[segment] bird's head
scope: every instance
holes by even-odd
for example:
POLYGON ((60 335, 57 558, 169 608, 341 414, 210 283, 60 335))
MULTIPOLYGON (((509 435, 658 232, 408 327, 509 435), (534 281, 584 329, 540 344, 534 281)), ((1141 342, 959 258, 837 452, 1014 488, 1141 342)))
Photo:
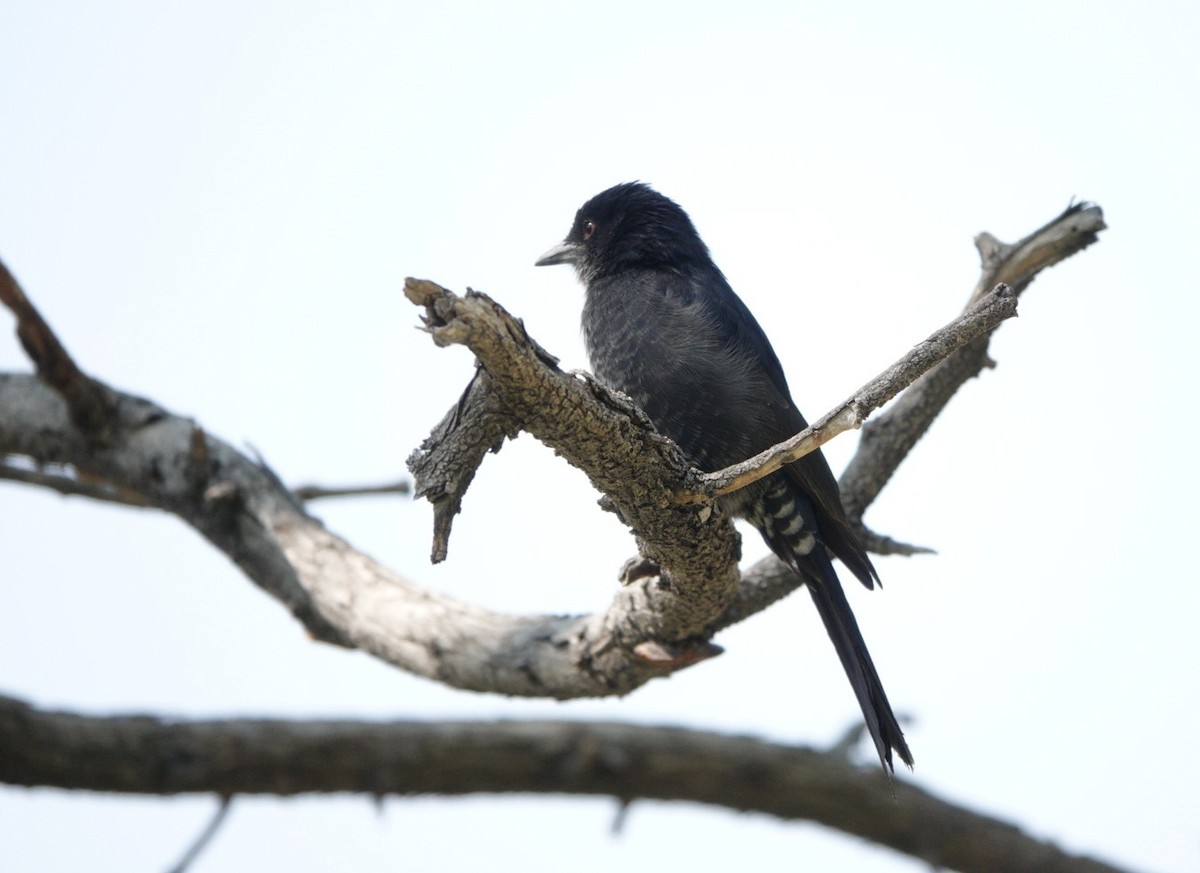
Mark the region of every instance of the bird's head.
POLYGON ((536 261, 537 266, 568 263, 573 265, 585 285, 596 278, 616 274, 631 269, 682 270, 694 262, 711 263, 707 250, 686 213, 676 203, 641 182, 629 182, 614 186, 593 197, 578 210, 571 228, 564 240, 536 261))

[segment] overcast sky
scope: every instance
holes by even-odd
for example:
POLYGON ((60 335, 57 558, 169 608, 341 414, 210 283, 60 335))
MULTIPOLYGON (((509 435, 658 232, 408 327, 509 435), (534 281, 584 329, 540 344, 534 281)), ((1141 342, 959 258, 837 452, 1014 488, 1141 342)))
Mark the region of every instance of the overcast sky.
MULTIPOLYGON (((918 784, 1075 849, 1145 870, 1200 869, 1200 761, 1187 747, 1199 716, 1195 518, 1195 275, 1200 7, 1190 3, 842 4, 838 12, 801 11, 801 3, 693 3, 7 3, 0 7, 0 253, 84 368, 119 389, 150 397, 238 446, 253 445, 290 484, 388 481, 459 394, 473 367, 465 349, 435 349, 399 290, 406 274, 491 292, 568 368, 587 365, 577 330, 581 293, 569 268, 534 269, 533 260, 563 236, 582 201, 619 180, 646 180, 688 209, 722 269, 771 335, 800 406, 814 419, 958 311, 977 279, 976 232, 1013 241, 1053 217, 1074 198, 1099 202, 1110 226, 1099 244, 1039 278, 991 346, 999 366, 965 387, 867 515, 876 530, 938 549, 937 557, 879 559, 883 591, 848 591, 895 709, 908 715, 918 784)), ((0 484, 0 690, 42 705, 90 712, 391 718, 590 717, 688 725, 824 746, 861 717, 808 597, 795 597, 719 636, 725 655, 618 701, 529 702, 458 693, 318 643, 191 530, 174 519, 0 484)), ((611 800, 481 798, 388 801, 380 814, 365 799, 241 800, 195 870, 542 870, 567 858, 577 872, 651 868, 918 871, 919 864, 815 827, 682 805, 636 804, 620 837, 610 836, 611 800)), ((580 612, 605 607, 633 543, 581 476, 527 436, 487 459, 468 496, 445 565, 429 567, 431 509, 403 498, 315 505, 333 531, 426 586, 502 610, 580 612)), ((0 789, 1 865, 10 870, 164 871, 202 827, 215 803, 0 789)), ((1 312, 0 369, 30 370, 1 312)), ((851 435, 828 447, 836 471, 854 449, 851 435)), ((766 553, 756 536, 745 538, 748 561, 766 553)))

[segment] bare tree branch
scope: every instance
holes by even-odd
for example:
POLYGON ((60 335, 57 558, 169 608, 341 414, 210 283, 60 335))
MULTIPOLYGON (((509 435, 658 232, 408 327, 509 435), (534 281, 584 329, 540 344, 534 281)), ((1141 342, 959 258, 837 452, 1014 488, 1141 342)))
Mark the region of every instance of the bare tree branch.
MULTIPOLYGON (((606 611, 584 616, 510 616, 493 613, 422 589, 325 530, 264 465, 250 460, 193 424, 146 400, 119 393, 82 373, 6 270, 2 296, 18 317, 18 333, 36 359, 42 379, 0 375, 0 455, 23 455, 38 465, 66 465, 78 480, 176 514, 225 552, 258 584, 283 602, 317 639, 363 649, 397 666, 455 687, 519 695, 563 698, 627 693, 644 682, 717 654, 711 635, 793 590, 797 580, 770 559, 738 577, 739 540, 725 515, 713 505, 679 506, 672 499, 695 474, 672 443, 656 434, 641 412, 588 377, 561 372, 553 358, 528 337, 522 324, 482 294, 457 297, 432 283, 409 281, 405 293, 425 308, 428 329, 439 344, 466 343, 482 365, 464 396, 412 460, 419 490, 439 506, 434 558, 443 554, 450 521, 481 457, 518 429, 527 429, 585 472, 635 534, 639 550, 657 570, 629 578, 606 611)), ((1022 258, 1040 268, 1069 248, 1062 241, 1039 247, 1036 234, 1009 250, 993 246, 996 270, 1026 285, 1033 275, 1013 268, 1022 258)), ((1066 213, 1074 233, 1095 232, 1099 210, 1093 207, 1066 213)))
MULTIPOLYGON (((0 480, 43 487, 65 496, 79 496, 99 501, 140 508, 153 508, 153 504, 137 493, 118 489, 106 482, 93 482, 79 477, 72 467, 48 468, 35 468, 29 464, 22 464, 23 457, 0 457, 0 480)), ((295 487, 292 491, 296 498, 305 502, 322 499, 384 495, 407 495, 413 490, 409 480, 399 480, 395 482, 375 485, 333 487, 314 484, 295 487)))
POLYGON ((312 518, 273 473, 185 420, 141 399, 113 392, 117 410, 111 445, 100 451, 72 424, 62 398, 34 376, 0 375, 0 453, 32 457, 44 463, 69 464, 97 479, 142 495, 151 505, 178 515, 234 560, 247 576, 286 605, 317 639, 362 649, 406 670, 456 687, 514 695, 562 698, 619 694, 662 674, 664 668, 647 664, 628 648, 600 642, 608 625, 641 614, 637 590, 650 584, 620 589, 612 617, 512 616, 492 612, 425 590, 349 546, 312 518))
POLYGON ((718 471, 699 475, 699 487, 694 491, 677 493, 674 498, 681 503, 695 503, 715 496, 728 494, 747 486, 816 450, 837 435, 860 427, 869 415, 959 348, 978 337, 995 329, 1003 320, 1016 315, 1016 298, 1007 285, 998 284, 990 295, 983 297, 960 317, 912 348, 906 355, 835 408, 795 436, 766 450, 747 460, 718 471))
POLYGON ((486 453, 498 451, 506 438, 516 438, 521 426, 491 388, 489 374, 481 367, 477 367, 476 372, 456 404, 408 459, 407 464, 415 479, 415 496, 427 499, 434 507, 434 531, 431 561, 437 564, 446 559, 453 520, 460 510, 462 499, 486 453))
POLYGON ((83 479, 70 467, 48 467, 36 468, 28 464, 22 464, 23 457, 0 457, 0 480, 42 487, 65 496, 79 496, 102 502, 109 502, 121 505, 142 508, 151 508, 152 504, 135 492, 123 491, 105 482, 94 482, 83 479))
MULTIPOLYGON (((673 443, 657 434, 644 415, 629 403, 589 377, 567 374, 525 332, 524 325, 486 295, 470 291, 462 298, 430 281, 407 279, 405 295, 425 309, 424 320, 436 343, 468 345, 488 375, 489 384, 512 419, 587 475, 637 537, 639 552, 662 569, 652 582, 626 586, 625 593, 636 593, 644 605, 635 622, 611 621, 604 635, 620 647, 633 647, 647 639, 673 645, 702 634, 737 594, 740 543, 727 516, 714 507, 693 508, 674 505, 671 497, 692 467, 673 443)), ((422 492, 432 487, 418 457, 411 466, 422 492)), ((450 436, 466 435, 477 446, 470 424, 451 429, 450 436)), ((466 457, 456 446, 438 449, 445 455, 466 457)), ((483 458, 477 447, 471 455, 483 458)))
POLYGON ((611 796, 626 804, 635 800, 681 800, 823 824, 910 855, 934 867, 984 873, 1037 870, 1043 873, 1119 873, 1119 869, 1093 859, 1071 855, 1006 823, 952 804, 900 778, 891 783, 876 767, 856 767, 843 755, 688 729, 605 723, 549 722, 363 722, 257 720, 181 721, 142 716, 92 717, 34 709, 21 701, 0 697, 0 780, 12 784, 169 795, 188 793, 295 795, 305 793, 353 792, 370 796, 428 794, 453 796, 483 792, 611 796))
MULTIPOLYGON (((987 353, 991 335, 986 333, 960 349, 914 383, 889 409, 863 427, 858 449, 839 480, 844 504, 852 521, 861 524, 862 515, 959 388, 991 363, 987 353)), ((1088 203, 1072 204, 1062 214, 1013 245, 1000 243, 990 234, 984 232, 975 237, 983 272, 967 304, 968 310, 997 283, 1004 282, 1019 296, 1040 272, 1081 251, 1097 241, 1099 233, 1106 228, 1101 207, 1088 203)))
MULTIPOLYGON (((613 490, 641 480, 652 495, 662 486, 673 495, 703 490, 703 475, 686 464, 678 468, 678 453, 670 453, 663 462, 675 468, 674 477, 655 460, 645 480, 630 466, 632 457, 614 432, 593 431, 583 459, 577 462, 563 447, 564 429, 567 449, 584 443, 551 417, 546 430, 536 415, 542 391, 551 397, 564 376, 553 366, 556 361, 533 342, 525 353, 525 369, 496 365, 513 345, 526 338, 523 325, 483 295, 471 293, 462 299, 430 282, 407 280, 406 295, 427 308, 426 321, 438 345, 467 344, 487 371, 496 368, 498 374, 482 385, 478 377, 410 462, 419 493, 437 494, 453 510, 440 509, 435 498, 435 556, 444 557, 451 519, 475 470, 466 464, 498 448, 514 420, 581 468, 606 447, 610 449, 607 467, 625 471, 616 481, 593 477, 592 482, 610 499, 625 522, 638 533, 639 550, 669 571, 673 565, 661 557, 661 545, 678 534, 658 505, 647 515, 630 514, 613 490), (426 453, 457 459, 453 482, 435 465, 426 463, 426 453), (483 342, 478 333, 491 320, 490 338, 483 342), (539 373, 533 361, 545 363, 551 374, 539 373), (479 314, 490 306, 499 311, 484 318, 479 314), (659 555, 646 550, 648 543, 660 548, 659 555), (512 407, 508 390, 518 396, 512 407), (500 398, 487 398, 488 387, 500 398), (541 388, 531 387, 540 378, 541 388)), ((957 337, 955 345, 939 342, 939 353, 949 354, 940 364, 920 345, 912 356, 926 372, 897 399, 892 408, 864 428, 864 439, 841 481, 844 503, 869 546, 890 554, 928 553, 931 549, 899 543, 861 527, 861 516, 956 389, 979 370, 968 366, 986 359, 986 343, 1000 316, 1013 304, 1002 294, 982 310, 975 310, 998 278, 1011 279, 1016 293, 1026 288, 1038 272, 1089 246, 1105 226, 1100 207, 1079 203, 1016 244, 1006 247, 984 233, 985 274, 971 296, 966 315, 938 333, 957 337), (877 437, 866 438, 874 422, 886 422, 877 437), (965 323, 985 328, 983 334, 966 334, 965 323), (896 411, 913 407, 911 416, 896 411)), ((708 635, 741 620, 793 591, 800 581, 774 557, 768 557, 747 571, 727 607, 702 630, 708 635)), ((919 369, 900 363, 867 386, 876 406, 894 394, 895 384, 909 381, 919 369)), ((744 464, 712 475, 716 478, 756 468, 785 450, 777 446, 744 464)), ((606 403, 620 408, 624 400, 593 384, 591 389, 606 403)), ((858 394, 829 415, 835 419, 854 406, 858 394)), ((690 533, 681 544, 685 553, 695 542, 690 533)), ((811 428, 789 441, 804 444, 811 428)), ((547 404, 560 415, 565 404, 557 401, 547 404)), ((625 404, 625 413, 638 418, 641 412, 625 404)), ((824 437, 802 447, 806 452, 825 441, 824 437)), ((645 490, 627 495, 636 505, 645 490)))
MULTIPOLYGON (((317 639, 363 649, 396 666, 456 687, 508 694, 565 698, 626 693, 648 680, 719 653, 708 637, 793 591, 797 578, 772 557, 737 575, 738 539, 724 515, 709 503, 681 507, 674 496, 704 488, 672 443, 656 435, 641 412, 585 375, 564 374, 513 318, 483 295, 456 296, 430 283, 409 283, 406 291, 423 306, 435 342, 468 344, 481 364, 468 390, 411 460, 418 492, 435 503, 434 560, 444 557, 451 521, 483 456, 521 429, 529 430, 585 472, 637 536, 639 551, 653 560, 631 571, 607 611, 585 616, 507 616, 423 590, 327 531, 269 469, 152 402, 116 391, 83 373, 7 271, 2 270, 0 297, 17 316, 18 333, 40 376, 0 374, 0 477, 71 494, 161 509, 182 518, 233 559, 254 582, 283 602, 317 639)), ((100 719, 43 711, 0 697, 0 782, 142 793, 291 794, 310 791, 347 791, 371 794, 543 791, 612 795, 625 804, 634 799, 681 799, 822 822, 939 865, 965 870, 1112 871, 1100 862, 1071 857, 1006 825, 950 805, 904 782, 888 783, 877 771, 852 768, 842 756, 692 731, 599 724, 378 724, 274 721, 164 722, 150 718, 100 719)), ((915 382, 885 414, 872 421, 842 483, 847 505, 860 516, 954 391, 986 363, 986 332, 915 382)), ((983 234, 976 240, 986 267, 971 303, 1001 280, 1020 293, 1040 270, 1089 245, 1104 226, 1099 207, 1079 205, 1012 247, 983 234)), ((867 532, 877 548, 913 550, 867 532)))

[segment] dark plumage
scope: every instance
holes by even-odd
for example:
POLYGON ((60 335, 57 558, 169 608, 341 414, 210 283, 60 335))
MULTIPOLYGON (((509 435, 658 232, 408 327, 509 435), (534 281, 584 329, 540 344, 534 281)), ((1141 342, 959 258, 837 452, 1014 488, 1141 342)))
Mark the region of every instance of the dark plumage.
MULTIPOLYGON (((782 368, 763 330, 717 268, 686 213, 674 202, 641 183, 624 183, 602 192, 580 207, 566 240, 538 259, 537 266, 572 263, 586 291, 582 322, 585 341, 595 374, 611 387, 629 395, 664 434, 673 439, 700 469, 714 470, 739 462, 801 431, 807 423, 793 403, 782 368)), ((828 554, 838 557, 868 589, 879 579, 843 511, 837 483, 820 450, 751 486, 721 499, 724 508, 755 526, 775 554, 802 576, 852 685, 883 765, 891 770, 893 749, 909 766, 913 761, 828 554)))

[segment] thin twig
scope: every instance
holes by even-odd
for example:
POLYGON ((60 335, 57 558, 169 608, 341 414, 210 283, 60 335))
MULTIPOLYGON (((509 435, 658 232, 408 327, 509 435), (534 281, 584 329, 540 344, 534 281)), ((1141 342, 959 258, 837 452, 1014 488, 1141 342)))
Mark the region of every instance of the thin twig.
MULTIPOLYGON (((987 353, 991 334, 983 334, 958 350, 919 379, 885 411, 865 424, 861 433, 858 449, 839 479, 843 502, 852 523, 860 523, 866 508, 872 504, 902 462, 962 385, 992 363, 987 353)), ((1064 212, 1012 245, 1003 243, 987 232, 977 235, 975 242, 981 258, 982 273, 965 307, 969 309, 996 284, 1004 281, 1019 296, 1040 273, 1094 244, 1106 226, 1101 208, 1088 202, 1070 205, 1064 212)))
POLYGON ((694 490, 677 492, 673 498, 680 504, 695 503, 739 490, 814 451, 841 433, 860 427, 869 415, 955 351, 979 336, 991 331, 1003 321, 1016 315, 1017 299, 1008 286, 1001 284, 964 314, 913 347, 907 354, 833 410, 793 437, 747 460, 718 471, 697 476, 699 486, 694 490))
POLYGON ((155 506, 137 492, 120 488, 101 481, 89 481, 72 476, 46 472, 41 470, 22 468, 0 461, 0 479, 47 488, 65 496, 79 496, 99 501, 140 508, 149 508, 155 506))
POLYGON ((176 865, 169 869, 167 873, 184 873, 207 846, 222 825, 231 807, 232 796, 225 796, 220 799, 220 803, 215 813, 207 825, 176 865))
POLYGON ((399 480, 392 483, 377 485, 332 487, 316 485, 310 485, 300 486, 292 489, 295 496, 305 502, 319 499, 379 495, 406 495, 411 493, 412 487, 408 480, 399 480))
MULTIPOLYGON (((89 481, 72 476, 19 467, 0 461, 0 479, 47 488, 65 496, 80 496, 99 501, 141 508, 153 507, 153 504, 137 493, 101 481, 89 481)), ((354 486, 332 487, 313 485, 300 486, 293 489, 293 495, 305 502, 319 499, 381 495, 407 495, 412 491, 409 480, 400 480, 393 483, 368 486, 354 486)))

